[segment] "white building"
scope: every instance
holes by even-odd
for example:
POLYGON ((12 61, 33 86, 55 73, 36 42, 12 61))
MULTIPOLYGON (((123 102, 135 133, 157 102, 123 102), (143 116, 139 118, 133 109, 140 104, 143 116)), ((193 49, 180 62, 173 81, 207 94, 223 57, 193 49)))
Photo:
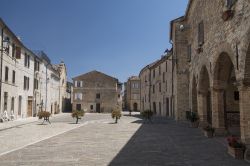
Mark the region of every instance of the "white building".
POLYGON ((63 100, 67 97, 66 93, 67 77, 66 67, 64 63, 60 63, 59 65, 52 65, 50 60, 44 52, 36 53, 27 48, 7 26, 0 18, 0 42, 0 64, 0 118, 1 120, 7 111, 8 116, 13 115, 15 119, 36 116, 38 111, 45 110, 54 114, 62 112, 63 106, 63 100))

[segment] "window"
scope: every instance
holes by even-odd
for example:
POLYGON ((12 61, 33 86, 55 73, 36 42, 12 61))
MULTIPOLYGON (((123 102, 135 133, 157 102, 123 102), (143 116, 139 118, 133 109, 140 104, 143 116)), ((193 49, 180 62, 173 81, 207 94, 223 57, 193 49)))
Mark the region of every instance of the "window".
POLYGON ((30 56, 26 53, 25 54, 24 64, 26 68, 27 66, 29 69, 30 65, 30 56))
POLYGON ((93 105, 90 105, 90 109, 93 110, 93 105))
POLYGON ((7 107, 8 103, 7 105, 8 99, 8 92, 4 92, 4 110, 7 110, 7 107))
POLYGON ((16 59, 21 59, 21 47, 16 47, 16 56, 15 54, 16 58, 15 56, 16 59))
POLYGON ((159 92, 161 92, 161 83, 159 83, 159 92))
POLYGON ((159 66, 159 75, 161 75, 161 66, 159 66))
POLYGON ((12 84, 15 84, 15 77, 16 73, 13 69, 12 74, 12 84))
POLYGON ((155 93, 155 85, 153 85, 153 93, 155 93))
POLYGON ((153 78, 155 78, 155 68, 153 71, 153 78))
POLYGON ((36 60, 35 63, 35 71, 40 71, 40 65, 39 61, 36 60))
POLYGON ((12 58, 15 58, 16 51, 16 47, 14 43, 12 45, 12 58))
POLYGON ((188 45, 187 48, 187 53, 188 57, 186 58, 188 58, 188 62, 191 62, 191 50, 192 52, 191 48, 192 50, 191 45, 188 45))
POLYGON ((204 23, 202 20, 198 25, 198 46, 202 46, 204 43, 204 23))
POLYGON ((163 81, 162 79, 163 83, 165 83, 165 75, 166 73, 164 71, 162 77, 163 81))
POLYGON ((97 93, 96 95, 96 99, 100 99, 100 93, 97 93))
POLYGON ((81 104, 76 104, 76 110, 80 111, 81 109, 81 104))
POLYGON ((29 77, 24 76, 24 90, 29 90, 29 77))
POLYGON ((14 100, 15 100, 13 96, 11 99, 11 111, 15 112, 14 111, 14 100))
POLYGON ((83 81, 75 81, 75 87, 79 87, 77 88, 83 87, 83 81))
POLYGON ((234 94, 234 99, 235 101, 239 101, 239 91, 235 91, 234 94))
POLYGON ((82 100, 83 98, 83 94, 81 93, 75 93, 75 100, 82 100))
POLYGON ((226 0, 226 7, 229 9, 233 8, 232 7, 236 2, 236 0, 226 0))
POLYGON ((8 79, 8 75, 9 69, 6 65, 5 70, 5 80, 7 83, 8 79))
POLYGON ((36 89, 36 91, 39 87, 38 79, 34 79, 34 89, 36 89))

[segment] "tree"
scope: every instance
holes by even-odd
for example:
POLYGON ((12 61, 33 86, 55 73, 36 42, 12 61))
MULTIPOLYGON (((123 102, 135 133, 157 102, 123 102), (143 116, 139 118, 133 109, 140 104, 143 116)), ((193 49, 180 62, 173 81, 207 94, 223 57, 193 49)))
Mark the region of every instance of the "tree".
POLYGON ((116 106, 116 108, 112 111, 111 115, 114 120, 115 118, 115 123, 118 123, 118 119, 120 119, 122 115, 121 112, 120 108, 118 107, 120 106, 116 106))
POLYGON ((76 110, 72 111, 72 114, 71 114, 73 118, 76 118, 76 124, 78 124, 78 120, 82 118, 85 114, 86 113, 82 110, 76 110))

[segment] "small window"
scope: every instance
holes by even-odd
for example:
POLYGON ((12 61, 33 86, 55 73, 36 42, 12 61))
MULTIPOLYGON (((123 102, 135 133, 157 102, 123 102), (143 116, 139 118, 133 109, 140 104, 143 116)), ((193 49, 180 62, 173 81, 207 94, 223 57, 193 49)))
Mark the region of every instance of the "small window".
POLYGON ((100 93, 97 93, 96 95, 96 99, 100 99, 100 93))
POLYGON ((157 67, 160 69, 158 69, 159 71, 159 75, 161 75, 161 66, 157 67))
POLYGON ((93 105, 90 105, 90 109, 93 110, 93 105))
POLYGON ((12 76, 12 83, 15 84, 15 77, 16 73, 13 69, 12 76))
POLYGON ((5 81, 7 82, 8 81, 8 77, 9 69, 6 65, 5 70, 5 81))
POLYGON ((198 45, 199 47, 203 45, 204 43, 204 23, 202 20, 198 25, 198 45))
POLYGON ((161 92, 161 83, 159 83, 159 92, 161 92))
POLYGON ((155 85, 153 85, 153 93, 155 93, 155 85))
POLYGON ((76 104, 76 110, 80 111, 81 109, 81 104, 76 104))
POLYGON ((239 101, 239 91, 235 91, 234 94, 234 99, 235 101, 239 101))
POLYGON ((153 78, 155 78, 155 68, 153 71, 153 78))
POLYGON ((187 53, 188 57, 187 55, 188 61, 189 62, 191 62, 191 50, 192 52, 191 48, 192 50, 191 45, 188 45, 187 48, 187 53))

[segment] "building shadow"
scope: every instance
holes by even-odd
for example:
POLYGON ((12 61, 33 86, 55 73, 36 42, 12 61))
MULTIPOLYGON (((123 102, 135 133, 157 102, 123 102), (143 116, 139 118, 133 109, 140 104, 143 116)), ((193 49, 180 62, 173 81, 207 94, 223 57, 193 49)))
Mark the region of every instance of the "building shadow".
POLYGON ((109 164, 109 166, 168 166, 185 166, 189 165, 196 166, 217 166, 221 165, 232 166, 247 166, 248 164, 244 161, 235 160, 227 154, 227 148, 215 139, 209 139, 204 136, 200 129, 195 128, 191 128, 182 124, 169 119, 154 118, 152 124, 148 123, 144 124, 142 118, 131 123, 142 123, 142 125, 130 139, 127 143, 113 159, 109 164))

